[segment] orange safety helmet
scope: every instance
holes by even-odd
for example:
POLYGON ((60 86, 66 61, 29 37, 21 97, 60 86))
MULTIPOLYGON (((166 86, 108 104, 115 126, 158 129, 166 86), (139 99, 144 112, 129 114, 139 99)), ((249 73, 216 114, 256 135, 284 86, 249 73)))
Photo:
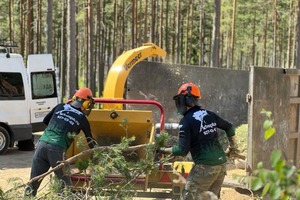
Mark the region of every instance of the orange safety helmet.
POLYGON ((179 89, 178 88, 178 92, 177 95, 181 94, 186 95, 192 95, 197 98, 201 98, 201 94, 200 90, 195 84, 191 83, 186 83, 182 85, 181 85, 179 89))
POLYGON ((74 95, 73 94, 72 102, 74 102, 76 100, 80 102, 82 102, 82 110, 88 109, 90 106, 92 102, 93 104, 93 98, 92 91, 88 88, 84 87, 76 91, 74 95))
POLYGON ((193 107, 194 105, 198 105, 199 107, 198 99, 201 98, 201 93, 199 89, 195 84, 191 83, 186 83, 182 85, 181 85, 179 89, 178 88, 177 96, 176 94, 173 98, 174 101, 175 99, 175 103, 177 110, 178 113, 184 115, 184 114, 187 110, 187 107, 193 107))
POLYGON ((87 100, 91 99, 93 95, 92 96, 92 91, 88 88, 84 87, 80 89, 75 92, 74 96, 81 99, 87 100))

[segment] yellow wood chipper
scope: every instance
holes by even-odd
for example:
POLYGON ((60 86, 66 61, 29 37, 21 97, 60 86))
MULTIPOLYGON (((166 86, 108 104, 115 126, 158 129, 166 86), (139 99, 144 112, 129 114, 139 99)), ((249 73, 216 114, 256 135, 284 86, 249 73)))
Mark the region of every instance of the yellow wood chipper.
MULTIPOLYGON (((123 137, 135 137, 135 144, 144 144, 153 143, 157 132, 155 124, 160 123, 160 132, 164 131, 165 123, 165 119, 164 110, 162 106, 159 102, 151 100, 127 99, 123 99, 124 88, 127 77, 134 66, 139 62, 150 56, 154 57, 158 56, 165 57, 166 53, 164 50, 152 43, 147 43, 142 46, 125 52, 117 58, 110 69, 106 79, 102 98, 95 98, 95 103, 101 104, 101 108, 94 109, 88 117, 91 126, 91 130, 94 138, 99 141, 104 138, 109 138, 118 142, 123 137), (122 108, 127 104, 132 104, 145 105, 145 109, 152 105, 160 111, 160 122, 155 122, 153 118, 153 110, 129 110, 122 108), (119 125, 123 123, 126 119, 126 131, 119 125)), ((143 174, 136 178, 134 186, 138 196, 142 197, 173 198, 180 195, 184 183, 184 179, 188 174, 192 167, 193 163, 189 162, 174 161, 172 162, 158 165, 156 170, 147 174, 143 174)), ((71 176, 74 187, 82 187, 87 181, 91 181, 89 178, 90 174, 76 173, 71 176)), ((74 156, 82 151, 76 145, 76 141, 85 136, 81 132, 75 139, 73 143, 67 151, 67 157, 74 156)), ((109 182, 122 181, 122 175, 112 173, 106 175, 105 180, 109 182)), ((139 159, 145 159, 146 152, 146 148, 142 148, 136 151, 139 159)))

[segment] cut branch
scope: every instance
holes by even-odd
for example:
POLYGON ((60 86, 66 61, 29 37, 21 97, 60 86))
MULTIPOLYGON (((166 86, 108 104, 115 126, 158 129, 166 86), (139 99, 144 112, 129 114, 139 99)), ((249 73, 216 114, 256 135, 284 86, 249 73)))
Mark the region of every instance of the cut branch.
MULTIPOLYGON (((63 161, 59 161, 59 163, 58 165, 47 172, 38 176, 35 177, 28 181, 25 185, 28 185, 35 181, 40 181, 46 176, 55 171, 64 167, 65 166, 73 163, 80 158, 85 156, 88 155, 92 154, 96 151, 106 151, 113 148, 116 148, 116 146, 100 146, 102 147, 98 147, 91 149, 85 150, 76 155, 73 156, 63 161)), ((147 146, 149 144, 141 144, 139 145, 131 146, 123 150, 123 151, 127 152, 130 151, 134 151, 147 146)), ((22 186, 24 186, 23 184, 22 186)))

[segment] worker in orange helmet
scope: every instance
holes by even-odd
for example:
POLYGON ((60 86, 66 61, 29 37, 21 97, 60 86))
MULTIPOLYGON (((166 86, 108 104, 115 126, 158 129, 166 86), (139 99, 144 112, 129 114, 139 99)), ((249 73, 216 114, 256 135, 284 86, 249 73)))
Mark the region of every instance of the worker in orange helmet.
MULTIPOLYGON (((86 136, 87 142, 90 148, 95 148, 96 143, 92 136, 89 122, 86 117, 86 113, 89 113, 94 104, 92 92, 89 88, 84 87, 76 91, 70 104, 61 103, 54 107, 45 117, 43 121, 47 126, 39 141, 33 158, 31 170, 30 179, 40 175, 48 171, 50 167, 54 168, 59 162, 64 160, 63 156, 73 141, 75 135, 76 135, 82 130, 86 136)), ((42 181, 34 181, 25 188, 25 196, 36 196, 39 187, 42 181)), ((71 180, 69 176, 64 173, 62 169, 59 169, 54 172, 57 177, 61 180, 62 187, 71 185, 71 180)))
POLYGON ((163 147, 159 149, 163 153, 171 153, 175 156, 186 156, 190 151, 194 164, 194 165, 187 178, 186 183, 181 195, 181 199, 188 200, 197 199, 204 192, 208 191, 213 193, 220 199, 220 190, 226 174, 226 166, 227 158, 222 146, 219 141, 217 131, 217 129, 221 129, 225 131, 230 143, 230 151, 237 151, 236 145, 234 140, 235 130, 232 124, 211 111, 202 108, 198 101, 201 97, 201 93, 197 85, 190 83, 186 83, 181 85, 176 95, 173 97, 179 114, 183 115, 183 117, 180 121, 179 126, 179 144, 168 148, 163 147))

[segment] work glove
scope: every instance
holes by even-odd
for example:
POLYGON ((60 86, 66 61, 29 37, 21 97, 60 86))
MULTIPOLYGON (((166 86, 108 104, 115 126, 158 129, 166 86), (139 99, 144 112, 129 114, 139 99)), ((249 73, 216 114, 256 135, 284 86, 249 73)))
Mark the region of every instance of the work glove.
POLYGON ((228 157, 239 157, 239 151, 235 142, 235 141, 234 137, 230 137, 228 138, 229 142, 229 149, 228 154, 227 152, 228 157))

